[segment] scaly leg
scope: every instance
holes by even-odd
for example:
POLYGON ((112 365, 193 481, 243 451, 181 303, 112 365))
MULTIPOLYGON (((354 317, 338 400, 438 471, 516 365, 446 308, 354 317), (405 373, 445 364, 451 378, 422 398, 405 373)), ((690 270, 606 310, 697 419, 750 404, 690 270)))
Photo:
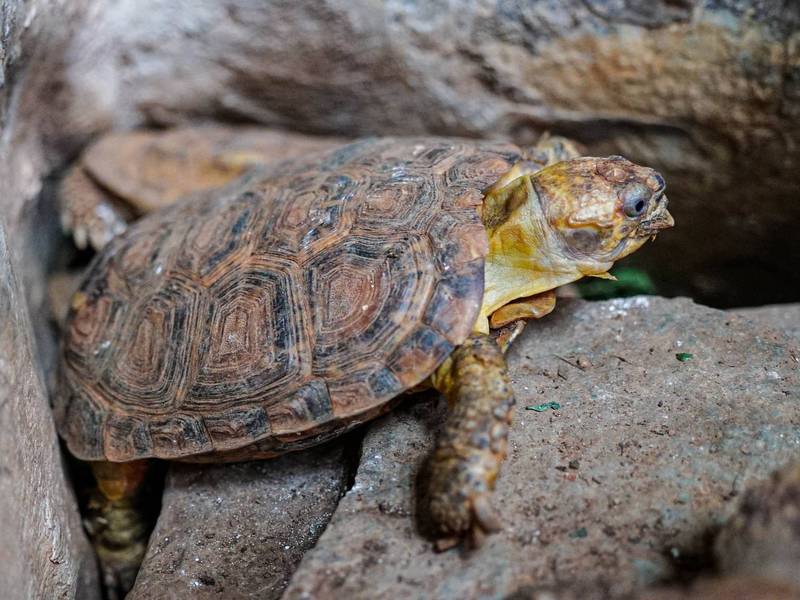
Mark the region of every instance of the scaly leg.
POLYGON ((72 168, 62 181, 58 194, 62 228, 66 232, 71 232, 76 246, 82 250, 89 246, 98 251, 115 236, 123 232, 127 227, 127 223, 133 219, 133 212, 124 204, 114 199, 112 195, 106 192, 87 175, 81 166, 72 168))
POLYGON ((127 463, 92 462, 91 467, 98 485, 90 501, 86 525, 98 557, 108 598, 123 598, 132 587, 145 552, 151 527, 142 510, 142 489, 150 461, 135 461, 127 463))
POLYGON ((473 335, 448 358, 432 376, 433 386, 447 398, 451 409, 431 458, 429 496, 431 517, 440 537, 436 547, 443 550, 457 544, 464 535, 469 535, 474 545, 480 544, 485 534, 500 529, 500 520, 491 505, 490 498, 500 466, 506 455, 508 433, 515 401, 502 352, 494 340, 487 336, 473 335))

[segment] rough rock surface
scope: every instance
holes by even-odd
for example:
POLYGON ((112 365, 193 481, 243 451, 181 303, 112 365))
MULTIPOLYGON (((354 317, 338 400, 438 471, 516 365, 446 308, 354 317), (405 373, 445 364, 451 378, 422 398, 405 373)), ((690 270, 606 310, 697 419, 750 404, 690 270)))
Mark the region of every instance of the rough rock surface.
POLYGON ((713 578, 706 577, 693 582, 689 590, 677 586, 644 594, 639 600, 721 600, 727 598, 742 600, 772 600, 795 599, 800 597, 800 574, 797 569, 800 559, 800 462, 795 462, 770 475, 769 479, 748 487, 740 497, 736 512, 722 527, 714 542, 715 568, 723 575, 713 578))
POLYGON ((776 329, 796 338, 800 338, 800 304, 790 304, 778 304, 765 306, 736 309, 735 312, 744 316, 765 327, 769 327, 776 329))
POLYGON ((315 548, 305 556, 284 596, 288 598, 393 596, 407 598, 531 597, 539 586, 582 589, 579 597, 615 597, 677 575, 707 554, 711 534, 734 510, 739 491, 796 456, 800 447, 800 352, 795 341, 775 331, 766 331, 742 317, 696 305, 689 301, 641 297, 597 303, 564 300, 553 315, 529 326, 510 352, 510 368, 519 403, 511 436, 511 454, 499 481, 496 504, 507 526, 477 551, 436 554, 420 533, 415 481, 443 414, 440 403, 417 402, 384 418, 368 430, 356 479, 315 548), (561 407, 540 412, 524 408, 556 401, 561 407), (691 353, 689 360, 678 360, 677 353, 691 353))
POLYGON ((656 266, 660 280, 694 297, 731 305, 795 300, 789 290, 800 286, 798 236, 785 235, 785 224, 800 217, 800 205, 795 201, 800 142, 800 3, 756 0, 658 0, 647 2, 612 0, 459 0, 447 2, 385 2, 338 0, 264 3, 252 0, 124 0, 116 3, 94 2, 71 45, 63 83, 69 94, 54 133, 131 126, 145 122, 171 124, 205 118, 243 119, 308 131, 343 134, 430 133, 509 138, 524 144, 546 129, 585 142, 592 153, 619 153, 664 171, 678 227, 657 249, 634 258, 656 266))
POLYGON ((4 55, 10 86, 0 94, 0 107, 16 107, 14 118, 22 134, 1 142, 25 148, 14 169, 25 169, 31 161, 58 167, 95 134, 113 128, 215 119, 258 122, 303 131, 340 134, 427 133, 509 138, 524 145, 545 129, 584 141, 592 153, 620 153, 664 171, 678 226, 658 247, 632 260, 650 265, 667 290, 730 306, 792 300, 799 283, 800 237, 785 234, 785 224, 800 217, 800 205, 795 201, 800 148, 800 3, 757 0, 656 0, 649 2, 582 0, 460 0, 436 3, 335 0, 262 3, 254 0, 77 0, 67 3, 14 0, 1 17, 13 24, 4 55))
POLYGON ((98 598, 96 566, 93 555, 83 534, 75 504, 64 477, 60 453, 40 370, 37 365, 28 312, 9 254, 4 228, 0 222, 0 432, 0 516, 0 568, 1 596, 10 600, 36 598, 98 598))
POLYGON ((343 440, 304 452, 288 455, 274 460, 222 465, 172 465, 167 478, 162 510, 134 589, 128 597, 132 600, 167 597, 172 598, 193 598, 268 599, 280 597, 301 557, 313 545, 324 530, 345 488, 353 459, 345 454, 343 440))
POLYGON ((724 527, 714 544, 718 567, 723 571, 741 576, 760 577, 792 586, 800 597, 800 573, 797 568, 800 563, 800 463, 796 460, 793 464, 771 475, 769 480, 746 490, 740 502, 737 513, 724 527))

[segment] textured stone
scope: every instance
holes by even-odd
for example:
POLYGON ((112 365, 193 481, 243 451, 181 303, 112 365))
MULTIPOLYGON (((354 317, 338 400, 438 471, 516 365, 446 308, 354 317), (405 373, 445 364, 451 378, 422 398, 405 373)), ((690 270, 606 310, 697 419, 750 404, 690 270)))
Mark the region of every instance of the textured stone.
POLYGON ((509 138, 524 145, 545 129, 585 142, 591 154, 619 153, 664 172, 678 228, 651 252, 638 254, 633 261, 649 265, 666 288, 727 306, 795 300, 791 290, 800 287, 800 237, 786 234, 786 224, 800 218, 800 205, 795 202, 800 145, 800 3, 753 0, 663 0, 644 2, 585 0, 459 0, 447 2, 385 2, 338 0, 264 3, 252 0, 126 0, 114 3, 94 2, 71 46, 64 74, 64 109, 52 124, 53 135, 150 123, 171 124, 209 118, 247 120, 307 131, 342 134, 427 133, 509 138))
MULTIPOLYGON (((42 167, 59 167, 95 134, 113 128, 194 122, 211 119, 258 122, 302 131, 339 134, 428 133, 507 138, 525 145, 546 129, 585 142, 591 154, 619 153, 659 169, 666 177, 678 227, 654 249, 632 259, 650 267, 664 291, 679 292, 725 306, 796 300, 792 290, 800 288, 800 237, 786 234, 786 224, 800 217, 795 178, 800 157, 800 4, 759 0, 659 0, 654 2, 517 0, 461 0, 435 3, 335 0, 262 3, 254 0, 124 0, 112 3, 90 0, 56 3, 15 0, 2 17, 16 26, 5 29, 7 80, 16 85, 16 133, 0 142, 17 148, 14 172, 31 171, 30 186, 40 186, 42 167)), ((12 107, 10 84, 0 95, 0 117, 12 107)), ((11 215, 23 206, 12 200, 11 215)))
POLYGON ((734 598, 742 600, 786 600, 800 598, 800 574, 797 569, 800 559, 800 463, 796 462, 774 473, 766 480, 750 486, 745 490, 732 517, 723 525, 714 542, 715 566, 722 576, 698 578, 687 588, 677 586, 647 591, 640 596, 639 600, 721 600, 725 598, 734 598))
POLYGON ((715 542, 716 562, 722 571, 741 576, 760 577, 794 587, 796 593, 800 596, 800 573, 797 568, 800 563, 800 461, 775 473, 766 481, 745 491, 734 516, 723 528, 715 542))
POLYGON ((154 598, 279 598, 293 571, 306 550, 312 547, 325 528, 345 487, 351 464, 340 442, 266 461, 208 466, 173 464, 168 474, 162 510, 134 588, 128 598, 132 600, 154 598))
POLYGON ((796 338, 800 338, 800 304, 778 304, 765 306, 736 309, 735 312, 744 316, 765 327, 776 329, 796 338))
POLYGON ((529 326, 510 351, 510 370, 519 403, 510 440, 511 453, 499 480, 495 503, 507 526, 476 551, 435 553, 420 531, 415 482, 441 420, 444 407, 434 402, 413 402, 376 423, 367 434, 354 486, 341 501, 327 530, 301 563, 286 593, 287 598, 386 596, 416 598, 534 597, 542 587, 555 589, 567 599, 572 588, 582 590, 577 597, 617 597, 677 574, 707 557, 709 534, 734 511, 736 494, 797 454, 800 443, 800 374, 796 341, 740 317, 679 300, 638 297, 605 302, 563 301, 552 315, 529 326), (524 408, 557 401, 561 408, 539 412, 524 408), (691 353, 689 360, 677 360, 677 353, 691 353))
POLYGON ((43 374, 37 363, 28 312, 10 256, 4 228, 0 222, 0 432, 0 516, 0 579, 3 583, 1 596, 10 600, 36 598, 97 598, 99 591, 94 557, 83 534, 74 499, 65 480, 61 458, 42 378, 43 374))

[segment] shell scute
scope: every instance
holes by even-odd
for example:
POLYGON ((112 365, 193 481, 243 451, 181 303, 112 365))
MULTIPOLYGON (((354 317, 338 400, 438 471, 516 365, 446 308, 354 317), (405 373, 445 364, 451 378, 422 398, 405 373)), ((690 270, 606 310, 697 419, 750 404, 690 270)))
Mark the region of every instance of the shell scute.
POLYGON ((63 384, 54 401, 58 426, 74 454, 85 459, 127 460, 149 456, 186 460, 236 460, 269 456, 318 443, 388 410, 399 394, 423 381, 471 331, 481 305, 486 236, 475 208, 482 192, 519 153, 512 145, 429 138, 364 140, 308 159, 257 171, 215 193, 197 195, 138 222, 109 244, 93 265, 65 337, 61 368, 63 384))

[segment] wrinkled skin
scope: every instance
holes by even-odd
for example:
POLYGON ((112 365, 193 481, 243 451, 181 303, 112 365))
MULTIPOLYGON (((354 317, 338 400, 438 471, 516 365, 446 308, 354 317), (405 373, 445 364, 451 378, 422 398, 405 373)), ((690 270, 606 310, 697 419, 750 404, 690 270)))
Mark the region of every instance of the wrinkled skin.
MULTIPOLYGON (((610 277, 607 273, 615 261, 637 250, 646 240, 674 223, 668 211, 663 178, 652 169, 635 165, 621 157, 581 158, 558 162, 542 169, 534 163, 520 163, 488 191, 482 215, 489 237, 489 253, 486 259, 486 290, 481 315, 486 318, 514 301, 546 292, 586 276, 610 277)), ((475 328, 485 333, 489 330, 486 321, 480 321, 475 328)), ((497 323, 508 322, 506 318, 500 318, 497 323)))

